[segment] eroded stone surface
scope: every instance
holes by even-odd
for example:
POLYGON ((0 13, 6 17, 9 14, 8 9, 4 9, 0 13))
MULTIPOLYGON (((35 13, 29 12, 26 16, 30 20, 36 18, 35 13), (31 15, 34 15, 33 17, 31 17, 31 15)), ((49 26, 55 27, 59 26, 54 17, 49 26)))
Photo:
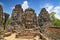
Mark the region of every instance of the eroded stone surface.
POLYGON ((2 26, 2 22, 3 14, 3 9, 1 4, 0 7, 0 26, 2 26))
POLYGON ((39 26, 43 26, 45 22, 50 22, 50 16, 48 12, 48 10, 47 12, 45 8, 42 8, 42 9, 38 17, 38 20, 39 26))
POLYGON ((9 26, 8 28, 9 23, 8 22, 9 14, 5 13, 3 13, 3 15, 4 19, 3 17, 4 23, 4 30, 8 30, 9 26))
POLYGON ((24 14, 23 21, 25 20, 26 21, 22 23, 25 23, 25 28, 29 28, 27 29, 32 28, 33 28, 37 26, 37 18, 35 12, 32 8, 27 8, 29 9, 26 9, 24 14))
POLYGON ((27 40, 29 36, 31 38, 32 37, 33 38, 38 35, 40 36, 40 35, 37 24, 37 17, 34 10, 32 8, 28 8, 28 10, 27 8, 22 16, 22 26, 19 33, 18 31, 16 36, 17 38, 21 37, 19 38, 24 37, 25 38, 26 36, 27 40))
POLYGON ((18 6, 17 4, 13 10, 12 15, 12 21, 11 25, 15 26, 13 25, 19 25, 21 22, 21 17, 23 13, 23 10, 20 4, 18 4, 18 6))
POLYGON ((60 40, 60 31, 59 31, 60 29, 59 27, 46 27, 45 32, 43 32, 45 35, 46 36, 49 37, 49 39, 51 39, 51 40, 60 40), (46 33, 45 33, 46 32, 46 33))
POLYGON ((11 26, 13 26, 12 30, 13 29, 16 30, 20 28, 22 21, 22 17, 21 19, 23 12, 23 10, 20 4, 17 4, 13 10, 12 12, 12 16, 11 19, 12 17, 11 26))
POLYGON ((2 22, 3 16, 3 9, 1 4, 0 7, 0 40, 4 40, 4 30, 2 26, 2 22))

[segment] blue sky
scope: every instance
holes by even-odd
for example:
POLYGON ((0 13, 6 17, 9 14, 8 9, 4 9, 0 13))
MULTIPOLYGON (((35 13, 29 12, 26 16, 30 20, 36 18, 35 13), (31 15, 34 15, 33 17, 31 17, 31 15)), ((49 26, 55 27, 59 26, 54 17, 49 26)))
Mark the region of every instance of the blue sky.
POLYGON ((12 10, 15 6, 17 4, 21 4, 23 9, 25 10, 27 8, 33 8, 35 11, 37 15, 38 15, 43 7, 46 8, 49 13, 53 11, 56 12, 55 17, 59 19, 60 19, 60 0, 0 0, 0 3, 3 7, 3 11, 11 15, 12 14, 12 10))

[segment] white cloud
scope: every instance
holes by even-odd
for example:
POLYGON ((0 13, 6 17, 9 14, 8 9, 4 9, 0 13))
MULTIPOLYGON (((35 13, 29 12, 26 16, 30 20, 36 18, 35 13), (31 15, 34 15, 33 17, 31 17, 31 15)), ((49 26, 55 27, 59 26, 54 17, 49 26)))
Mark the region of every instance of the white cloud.
POLYGON ((56 12, 55 17, 59 19, 60 19, 60 6, 57 6, 51 5, 47 3, 44 7, 46 8, 49 13, 52 12, 56 12))
POLYGON ((60 15, 59 14, 55 14, 55 17, 59 19, 60 19, 60 15))
POLYGON ((46 4, 45 7, 49 13, 50 11, 51 13, 51 9, 52 10, 54 6, 52 5, 46 4))
POLYGON ((28 1, 24 1, 22 5, 23 10, 27 9, 29 6, 28 5, 28 1))
POLYGON ((60 6, 56 6, 53 11, 56 12, 55 17, 59 19, 60 19, 60 6))
MULTIPOLYGON (((22 5, 23 10, 27 9, 29 6, 28 5, 28 1, 24 1, 22 5)), ((16 8, 14 7, 14 6, 10 8, 12 9, 16 8)))
POLYGON ((15 7, 11 7, 12 11, 15 7))

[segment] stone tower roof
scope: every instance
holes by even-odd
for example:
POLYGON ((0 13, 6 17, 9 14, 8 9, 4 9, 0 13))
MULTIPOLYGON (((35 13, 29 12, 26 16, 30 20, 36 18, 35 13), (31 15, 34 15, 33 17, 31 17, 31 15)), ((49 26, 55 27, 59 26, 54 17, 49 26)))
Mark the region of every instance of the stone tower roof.
POLYGON ((1 5, 0 5, 1 8, 3 6, 1 5))
POLYGON ((28 8, 24 11, 26 12, 27 11, 31 11, 35 12, 35 10, 31 8, 28 8))
POLYGON ((23 11, 21 4, 17 4, 13 10, 13 11, 17 11, 22 10, 23 11))
POLYGON ((45 12, 47 10, 44 8, 43 7, 41 11, 45 12))
POLYGON ((2 5, 0 5, 0 10, 2 10, 2 5))
POLYGON ((22 8, 21 5, 22 4, 18 4, 14 7, 17 8, 22 8))

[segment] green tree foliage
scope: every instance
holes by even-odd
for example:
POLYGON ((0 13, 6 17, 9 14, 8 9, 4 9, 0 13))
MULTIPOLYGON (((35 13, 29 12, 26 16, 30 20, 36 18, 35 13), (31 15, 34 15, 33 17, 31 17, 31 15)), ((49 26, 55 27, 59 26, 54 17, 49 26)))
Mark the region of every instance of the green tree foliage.
POLYGON ((53 20, 50 22, 56 26, 60 26, 60 20, 58 19, 54 20, 53 20))
POLYGON ((55 12, 51 12, 50 15, 51 20, 55 20, 56 19, 54 15, 57 14, 55 12))
POLYGON ((4 27, 4 19, 2 22, 2 27, 4 27))
POLYGON ((8 18, 8 23, 12 22, 11 21, 11 17, 8 18))
MULTIPOLYGON (((11 21, 11 17, 9 17, 7 21, 8 21, 9 24, 11 21)), ((2 27, 4 27, 4 18, 2 22, 2 27)))
POLYGON ((51 19, 51 23, 56 26, 60 26, 60 20, 54 17, 56 16, 53 15, 57 14, 55 12, 51 12, 50 15, 51 19))

